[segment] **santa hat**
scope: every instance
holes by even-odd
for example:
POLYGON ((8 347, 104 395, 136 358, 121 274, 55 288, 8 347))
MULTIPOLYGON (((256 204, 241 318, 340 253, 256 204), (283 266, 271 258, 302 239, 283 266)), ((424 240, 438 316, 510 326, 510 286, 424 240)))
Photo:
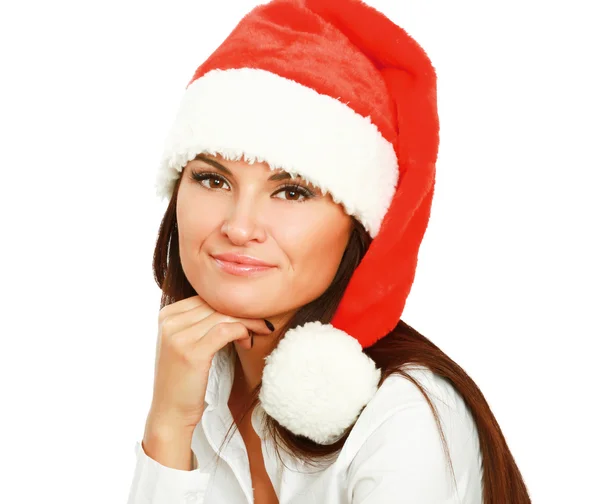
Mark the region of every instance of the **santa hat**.
POLYGON ((213 54, 196 70, 185 91, 175 122, 168 136, 156 186, 159 196, 170 198, 183 167, 199 153, 221 154, 225 159, 266 162, 271 169, 281 169, 305 179, 327 193, 365 226, 373 241, 351 279, 330 325, 313 322, 289 330, 265 361, 260 399, 264 411, 292 432, 322 444, 332 444, 352 425, 378 388, 381 372, 363 350, 387 335, 399 321, 414 279, 418 252, 429 218, 435 179, 439 127, 437 111, 435 70, 425 52, 407 33, 375 9, 358 0, 276 0, 257 7, 245 16, 213 54))

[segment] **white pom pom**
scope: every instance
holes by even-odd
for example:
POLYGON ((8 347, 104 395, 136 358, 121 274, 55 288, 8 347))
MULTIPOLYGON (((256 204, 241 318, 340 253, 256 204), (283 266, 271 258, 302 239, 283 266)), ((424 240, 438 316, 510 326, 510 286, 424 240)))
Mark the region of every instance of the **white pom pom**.
POLYGON ((376 393, 382 370, 376 368, 374 361, 367 356, 356 339, 329 324, 324 325, 319 322, 311 322, 288 331, 278 345, 266 359, 262 379, 262 386, 259 398, 266 413, 292 432, 309 438, 320 444, 330 444, 338 440, 346 429, 356 421, 362 409, 376 393))

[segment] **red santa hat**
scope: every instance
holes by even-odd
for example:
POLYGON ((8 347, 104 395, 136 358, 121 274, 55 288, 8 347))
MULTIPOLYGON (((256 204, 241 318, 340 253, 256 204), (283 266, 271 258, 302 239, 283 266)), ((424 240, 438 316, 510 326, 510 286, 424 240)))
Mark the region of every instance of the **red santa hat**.
POLYGON ((425 52, 405 31, 375 9, 358 0, 276 0, 257 7, 245 16, 213 54, 198 68, 187 86, 174 124, 168 136, 156 186, 158 195, 169 198, 184 166, 199 153, 221 154, 225 159, 266 162, 271 169, 281 169, 300 176, 327 193, 365 226, 373 241, 351 279, 330 325, 314 321, 288 331, 266 360, 259 399, 265 412, 291 431, 321 444, 332 444, 352 425, 378 388, 381 372, 363 350, 387 335, 399 321, 415 275, 418 252, 429 218, 434 188, 439 129, 435 71, 425 52))

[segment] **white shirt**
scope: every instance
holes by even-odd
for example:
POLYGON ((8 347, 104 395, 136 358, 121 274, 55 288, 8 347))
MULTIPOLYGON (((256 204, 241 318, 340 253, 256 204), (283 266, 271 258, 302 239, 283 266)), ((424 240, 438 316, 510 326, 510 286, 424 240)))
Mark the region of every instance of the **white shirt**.
MULTIPOLYGON (((259 403, 251 417, 252 425, 260 438, 265 466, 280 504, 482 504, 482 463, 478 435, 473 419, 462 398, 448 382, 424 367, 411 365, 403 368, 425 388, 438 412, 451 456, 457 484, 456 490, 433 414, 425 398, 414 384, 400 375, 394 374, 387 378, 361 413, 335 462, 320 468, 311 467, 289 457, 284 450, 279 449, 287 467, 281 466, 269 439, 263 433, 261 419, 265 413, 259 403)), ((233 420, 228 404, 233 381, 235 357, 232 345, 227 345, 214 356, 209 374, 204 413, 193 434, 192 449, 198 468, 188 471, 165 467, 146 455, 139 440, 135 443, 136 464, 127 504, 254 504, 253 493, 247 450, 240 434, 236 429, 222 450, 220 460, 216 455, 233 420)))

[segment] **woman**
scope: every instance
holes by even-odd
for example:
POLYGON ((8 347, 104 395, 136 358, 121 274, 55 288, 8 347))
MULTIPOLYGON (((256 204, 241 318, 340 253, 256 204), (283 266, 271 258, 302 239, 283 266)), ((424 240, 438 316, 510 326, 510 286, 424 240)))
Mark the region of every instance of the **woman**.
POLYGON ((435 70, 421 47, 389 19, 358 0, 275 0, 248 13, 218 49, 197 70, 188 86, 166 145, 158 180, 159 194, 170 198, 155 249, 154 273, 162 292, 154 392, 142 442, 136 444, 137 464, 128 502, 251 503, 524 503, 530 502, 525 485, 496 420, 477 386, 460 367, 431 342, 400 319, 415 273, 418 251, 429 217, 434 187, 438 140, 435 70))

